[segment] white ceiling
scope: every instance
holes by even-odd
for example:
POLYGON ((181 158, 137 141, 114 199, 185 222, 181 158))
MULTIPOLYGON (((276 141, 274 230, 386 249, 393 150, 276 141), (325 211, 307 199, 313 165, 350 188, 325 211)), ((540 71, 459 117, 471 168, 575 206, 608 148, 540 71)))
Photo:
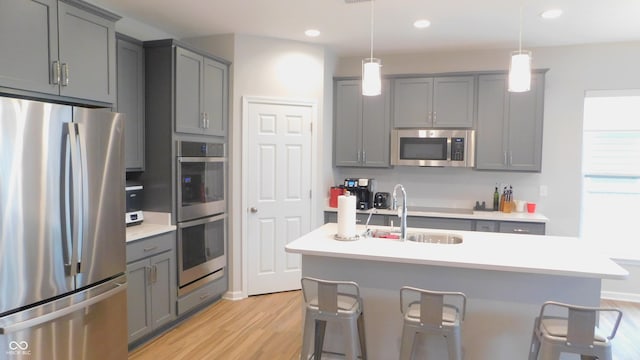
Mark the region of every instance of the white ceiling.
MULTIPOLYGON (((520 4, 523 3, 523 48, 577 44, 640 40, 640 0, 431 0, 375 0, 374 55, 384 53, 403 53, 492 48, 517 48, 520 4), (562 8, 565 14, 554 20, 544 20, 538 16, 543 11, 552 8, 562 8), (421 30, 414 29, 412 23, 421 17, 431 21, 431 27, 421 30)), ((255 35, 301 41, 325 45, 341 56, 362 55, 369 52, 370 1, 348 3, 341 0, 88 0, 127 18, 131 18, 180 38, 233 33, 255 35), (302 33, 309 28, 321 30, 321 36, 312 39, 302 33)))

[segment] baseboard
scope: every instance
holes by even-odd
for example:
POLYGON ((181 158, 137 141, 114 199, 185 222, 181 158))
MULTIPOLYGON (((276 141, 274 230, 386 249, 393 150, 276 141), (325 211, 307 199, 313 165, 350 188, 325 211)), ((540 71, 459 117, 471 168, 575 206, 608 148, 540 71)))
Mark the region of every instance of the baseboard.
POLYGON ((631 293, 627 293, 611 291, 602 291, 600 296, 604 299, 629 302, 640 303, 640 294, 631 293))
POLYGON ((223 295, 223 299, 235 301, 244 299, 247 296, 244 296, 242 291, 228 291, 223 295))

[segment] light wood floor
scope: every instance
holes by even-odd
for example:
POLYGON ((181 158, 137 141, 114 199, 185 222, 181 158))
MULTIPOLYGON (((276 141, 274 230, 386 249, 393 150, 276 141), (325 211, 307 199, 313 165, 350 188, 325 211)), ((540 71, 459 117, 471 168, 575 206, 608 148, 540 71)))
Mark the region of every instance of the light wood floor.
MULTIPOLYGON (((238 301, 222 300, 192 317, 167 333, 130 354, 129 360, 202 360, 206 359, 241 360, 289 360, 298 359, 301 347, 302 312, 301 295, 299 291, 256 296, 238 301)), ((640 360, 640 304, 603 300, 602 306, 618 308, 624 312, 623 320, 613 344, 614 352, 614 360, 640 360)))

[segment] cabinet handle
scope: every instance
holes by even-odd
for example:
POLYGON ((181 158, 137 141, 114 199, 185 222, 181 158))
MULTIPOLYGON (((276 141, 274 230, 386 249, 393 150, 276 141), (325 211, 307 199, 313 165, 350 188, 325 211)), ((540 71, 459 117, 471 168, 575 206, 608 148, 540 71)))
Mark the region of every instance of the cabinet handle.
POLYGON ((210 122, 209 117, 207 112, 205 112, 205 123, 206 129, 209 129, 210 127, 210 122))
POLYGON ((61 64, 62 68, 62 86, 68 86, 69 84, 69 67, 67 63, 63 63, 61 64))
POLYGON ((157 274, 158 272, 157 265, 153 265, 153 278, 152 283, 154 283, 154 285, 157 281, 157 274))
POLYGON ((60 83, 60 76, 61 78, 60 69, 60 65, 59 61, 53 61, 52 64, 52 68, 53 76, 52 83, 55 85, 59 85, 60 83))
POLYGON ((515 228, 511 231, 514 233, 530 233, 529 229, 515 228))
POLYGON ((158 246, 151 246, 153 247, 145 248, 142 250, 145 252, 147 252, 157 249, 158 246))
POLYGON ((198 298, 201 300, 203 300, 209 297, 209 294, 204 294, 206 295, 202 295, 198 298))
POLYGON ((433 120, 434 125, 437 121, 437 113, 435 112, 433 112, 432 118, 433 120))
POLYGON ((205 126, 205 113, 203 112, 201 112, 200 124, 200 128, 204 128, 205 126))
POLYGON ((362 152, 363 156, 362 154, 363 159, 362 161, 364 165, 366 162, 366 152, 364 151, 362 152))
POLYGON ((359 163, 361 158, 360 155, 360 151, 358 151, 357 154, 357 162, 359 163))
POLYGON ((512 153, 513 152, 509 151, 509 164, 510 166, 513 165, 512 153))
POLYGON ((509 164, 507 162, 507 152, 502 153, 504 154, 504 159, 503 164, 505 165, 509 164))
POLYGON ((153 282, 152 275, 153 277, 152 271, 152 267, 148 266, 145 266, 145 270, 147 275, 148 283, 148 285, 151 285, 153 282))

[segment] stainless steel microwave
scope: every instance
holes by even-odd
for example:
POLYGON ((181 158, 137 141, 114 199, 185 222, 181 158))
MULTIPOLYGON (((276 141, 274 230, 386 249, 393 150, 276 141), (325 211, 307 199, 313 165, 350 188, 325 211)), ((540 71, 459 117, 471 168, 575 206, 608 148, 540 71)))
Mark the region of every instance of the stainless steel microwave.
POLYGON ((391 165, 445 167, 475 167, 475 130, 418 129, 394 129, 392 133, 391 146, 391 165))

